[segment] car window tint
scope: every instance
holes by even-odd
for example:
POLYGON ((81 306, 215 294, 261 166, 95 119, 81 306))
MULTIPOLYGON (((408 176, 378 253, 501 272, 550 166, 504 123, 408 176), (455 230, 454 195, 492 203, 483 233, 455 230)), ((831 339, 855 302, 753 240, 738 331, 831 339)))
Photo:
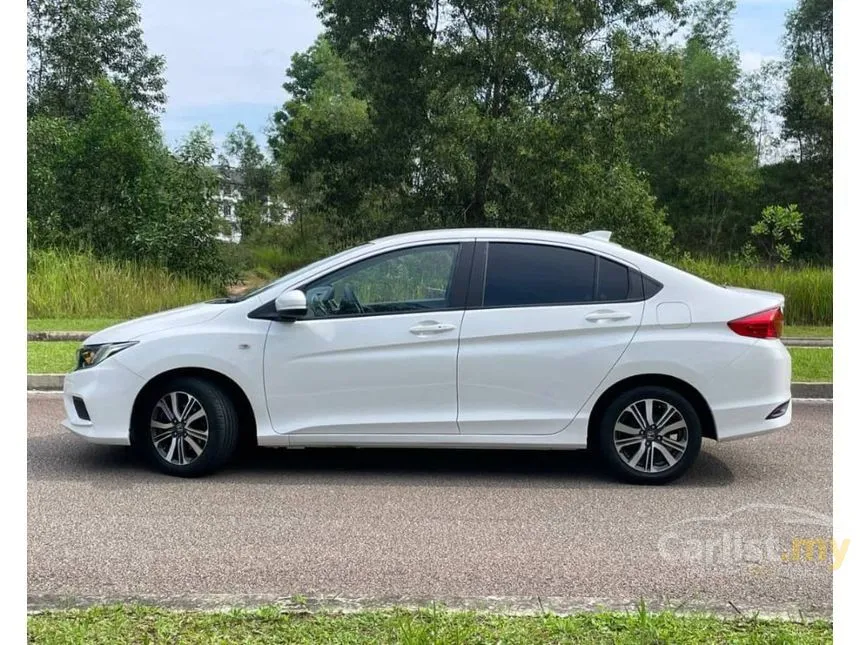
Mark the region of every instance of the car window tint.
POLYGON ((449 305, 450 289, 460 243, 447 244, 423 246, 391 252, 361 261, 315 281, 306 287, 309 311, 315 317, 446 309, 449 305))
POLYGON ((644 282, 644 298, 647 299, 652 297, 662 289, 663 285, 657 281, 653 279, 648 276, 643 276, 644 282))
POLYGON ((513 243, 490 243, 488 252, 483 303, 485 307, 541 305, 587 302, 593 299, 595 256, 588 253, 554 246, 513 243))
POLYGON ((602 257, 599 260, 597 296, 597 301, 622 301, 628 299, 629 292, 630 288, 628 271, 627 267, 615 262, 602 257))

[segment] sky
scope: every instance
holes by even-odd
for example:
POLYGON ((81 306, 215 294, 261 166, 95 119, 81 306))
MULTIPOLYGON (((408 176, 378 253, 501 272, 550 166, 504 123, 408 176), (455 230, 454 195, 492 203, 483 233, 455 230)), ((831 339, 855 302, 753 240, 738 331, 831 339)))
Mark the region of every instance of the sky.
MULTIPOLYGON (((207 123, 214 129, 216 143, 241 121, 263 142, 268 118, 287 98, 282 86, 293 53, 307 49, 322 29, 311 0, 140 0, 144 36, 151 52, 165 56, 168 102, 161 122, 168 143, 173 145, 198 124, 207 123)), ((795 5, 796 0, 738 0, 734 24, 734 36, 744 70, 755 69, 762 61, 779 57, 786 12, 795 5)))

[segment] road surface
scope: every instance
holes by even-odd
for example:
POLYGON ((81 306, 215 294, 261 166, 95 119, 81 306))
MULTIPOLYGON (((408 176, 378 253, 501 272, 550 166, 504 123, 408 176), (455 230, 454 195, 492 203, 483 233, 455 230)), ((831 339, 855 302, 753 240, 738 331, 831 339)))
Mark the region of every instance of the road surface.
POLYGON ((225 472, 199 480, 175 479, 151 472, 124 448, 91 446, 59 427, 63 408, 58 395, 32 394, 28 396, 28 593, 31 608, 134 598, 202 606, 215 601, 238 604, 258 598, 441 599, 454 602, 498 596, 517 602, 540 598, 562 605, 621 604, 641 599, 678 605, 827 615, 832 609, 832 559, 811 559, 793 538, 831 540, 832 490, 832 406, 830 402, 795 403, 793 423, 787 431, 722 445, 706 440, 696 466, 681 481, 665 487, 637 487, 611 482, 583 452, 395 450, 254 450, 225 472))

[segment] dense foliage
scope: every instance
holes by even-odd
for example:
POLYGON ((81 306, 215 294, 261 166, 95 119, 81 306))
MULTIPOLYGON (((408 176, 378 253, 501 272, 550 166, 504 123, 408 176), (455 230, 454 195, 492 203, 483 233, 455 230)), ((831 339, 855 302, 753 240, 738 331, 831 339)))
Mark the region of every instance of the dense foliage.
POLYGON ((28 119, 28 219, 30 244, 36 248, 60 247, 92 250, 99 255, 122 259, 145 259, 169 269, 217 282, 228 274, 216 248, 217 205, 209 198, 216 189, 217 177, 209 166, 214 154, 209 130, 195 129, 174 153, 163 145, 156 121, 144 112, 127 104, 120 89, 103 78, 95 82, 83 118, 37 115, 28 119))
POLYGON ((830 162, 832 35, 832 9, 826 0, 802 0, 787 19, 786 60, 745 75, 729 36, 734 0, 603 2, 596 0, 386 0, 358 4, 345 0, 318 0, 325 31, 308 51, 295 55, 284 88, 288 94, 269 140, 278 168, 295 195, 290 203, 299 219, 320 219, 337 242, 432 226, 522 226, 580 231, 591 228, 612 229, 620 242, 651 253, 665 252, 670 244, 692 252, 726 255, 740 252, 766 207, 795 204, 806 226, 795 257, 829 262, 832 247, 830 162), (773 126, 782 117, 785 129, 773 126))
POLYGON ((313 45, 293 57, 284 85, 286 100, 273 117, 265 149, 241 123, 216 151, 208 129, 198 127, 173 151, 163 143, 157 116, 164 101, 163 59, 146 50, 137 0, 28 0, 28 242, 31 250, 83 251, 111 261, 135 260, 214 284, 232 281, 238 272, 255 270, 259 278, 280 273, 333 250, 381 235, 430 227, 513 226, 567 230, 610 229, 621 244, 671 259, 690 254, 770 265, 828 263, 832 255, 832 1, 800 0, 786 18, 785 57, 745 75, 730 35, 735 0, 315 0, 325 29, 313 45), (218 202, 219 175, 237 177, 239 246, 219 243, 215 233, 224 230, 218 202))

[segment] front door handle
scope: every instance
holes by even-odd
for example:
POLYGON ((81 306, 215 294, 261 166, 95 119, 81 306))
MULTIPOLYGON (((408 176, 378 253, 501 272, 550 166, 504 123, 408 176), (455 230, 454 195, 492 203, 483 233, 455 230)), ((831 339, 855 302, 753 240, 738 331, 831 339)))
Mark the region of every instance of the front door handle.
POLYGON ((631 317, 631 313, 609 310, 597 310, 586 315, 585 319, 590 322, 617 321, 625 320, 631 317))
POLYGON ((439 334, 452 331, 456 329, 455 325, 437 322, 435 321, 424 321, 414 326, 409 330, 412 334, 419 335, 439 334))

